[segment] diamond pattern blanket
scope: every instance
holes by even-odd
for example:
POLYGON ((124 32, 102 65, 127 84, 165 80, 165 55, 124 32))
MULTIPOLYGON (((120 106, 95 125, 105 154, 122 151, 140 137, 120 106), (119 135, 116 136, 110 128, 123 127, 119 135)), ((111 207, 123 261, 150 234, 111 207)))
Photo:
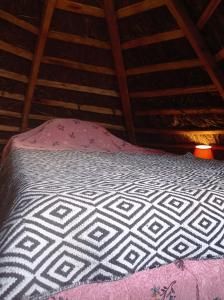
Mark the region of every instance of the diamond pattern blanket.
POLYGON ((213 160, 209 161, 196 159, 191 155, 180 156, 155 154, 151 155, 116 153, 89 153, 70 151, 49 151, 16 149, 11 152, 2 168, 0 176, 1 214, 5 217, 0 234, 0 299, 10 300, 15 299, 45 299, 54 292, 85 283, 115 280, 135 272, 170 263, 180 259, 202 259, 224 257, 224 163, 213 160))

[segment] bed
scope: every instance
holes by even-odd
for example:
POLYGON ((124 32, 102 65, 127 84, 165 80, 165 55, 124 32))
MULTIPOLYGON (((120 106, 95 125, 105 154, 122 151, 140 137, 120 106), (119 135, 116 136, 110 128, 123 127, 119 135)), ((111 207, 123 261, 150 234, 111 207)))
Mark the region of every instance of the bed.
POLYGON ((224 299, 224 214, 224 165, 221 161, 197 159, 189 153, 182 156, 172 155, 159 150, 145 149, 130 144, 114 136, 97 124, 76 120, 55 119, 25 133, 13 137, 4 149, 0 179, 1 184, 0 189, 1 200, 0 207, 1 230, 0 235, 0 299, 10 300, 15 299, 81 300, 94 299, 98 300, 131 299, 136 300, 161 299, 207 299, 211 300, 224 299))

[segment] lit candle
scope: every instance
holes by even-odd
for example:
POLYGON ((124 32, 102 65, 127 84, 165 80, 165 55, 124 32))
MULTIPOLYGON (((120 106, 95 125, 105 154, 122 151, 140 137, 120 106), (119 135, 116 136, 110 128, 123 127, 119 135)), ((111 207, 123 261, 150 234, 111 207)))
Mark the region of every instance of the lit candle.
POLYGON ((206 159, 213 159, 212 147, 208 145, 197 145, 195 146, 194 155, 196 157, 206 159))

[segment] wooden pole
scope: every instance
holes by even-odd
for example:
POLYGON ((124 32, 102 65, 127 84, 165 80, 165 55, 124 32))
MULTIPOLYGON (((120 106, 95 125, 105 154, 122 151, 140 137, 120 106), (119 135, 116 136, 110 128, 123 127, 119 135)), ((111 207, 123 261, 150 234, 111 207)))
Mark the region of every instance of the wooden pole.
POLYGON ((28 125, 28 120, 29 114, 31 107, 32 100, 35 88, 37 81, 40 65, 44 50, 47 38, 50 25, 55 7, 56 3, 56 0, 47 0, 41 26, 40 32, 38 37, 38 41, 36 47, 32 64, 31 74, 30 75, 27 89, 24 102, 24 106, 22 120, 21 130, 23 131, 27 129, 28 125))
POLYGON ((135 136, 133 120, 131 108, 131 104, 128 89, 126 73, 123 59, 121 46, 119 33, 118 29, 117 18, 114 6, 113 0, 104 0, 104 4, 105 14, 107 22, 111 43, 115 66, 118 82, 120 94, 121 99, 123 108, 123 114, 125 119, 126 127, 129 139, 133 143, 135 143, 135 136))

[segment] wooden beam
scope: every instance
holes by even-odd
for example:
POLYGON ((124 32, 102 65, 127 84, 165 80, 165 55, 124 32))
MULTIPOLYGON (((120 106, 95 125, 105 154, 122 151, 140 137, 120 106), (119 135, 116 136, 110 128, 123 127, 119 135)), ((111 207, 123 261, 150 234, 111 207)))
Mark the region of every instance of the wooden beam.
POLYGON ((22 116, 22 114, 17 112, 11 111, 0 109, 0 116, 3 116, 17 118, 21 118, 22 116))
POLYGON ((11 99, 20 101, 24 101, 24 95, 15 93, 10 93, 6 91, 2 91, 1 89, 0 93, 0 97, 11 99))
POLYGON ((93 94, 104 95, 106 96, 117 97, 119 96, 117 92, 117 91, 109 89, 104 89, 93 87, 75 84, 73 83, 68 83, 53 81, 42 79, 38 79, 37 81, 37 85, 41 86, 45 86, 50 87, 62 89, 88 93, 93 94))
POLYGON ((39 104, 40 104, 52 107, 62 107, 67 109, 83 111, 92 112, 100 114, 111 115, 121 116, 122 114, 121 110, 115 108, 115 109, 107 107, 102 107, 90 105, 82 104, 77 104, 72 102, 68 102, 56 100, 46 99, 42 99, 38 100, 35 100, 34 103, 39 104))
POLYGON ((29 114, 29 119, 32 120, 36 120, 45 121, 55 118, 55 116, 47 115, 33 114, 29 114))
POLYGON ((124 48, 125 50, 142 46, 144 46, 152 44, 159 43, 166 41, 172 40, 184 37, 184 35, 182 31, 178 29, 172 31, 160 33, 145 37, 143 37, 127 41, 121 44, 123 50, 124 48))
POLYGON ((216 58, 216 62, 217 60, 218 62, 224 59, 224 48, 222 49, 217 53, 215 57, 216 58))
POLYGON ((206 86, 200 86, 181 88, 162 89, 156 90, 143 91, 135 92, 131 92, 130 95, 131 98, 145 98, 164 97, 169 96, 182 95, 200 93, 209 93, 217 91, 216 87, 213 85, 208 85, 206 86))
MULTIPOLYGON (((18 119, 22 118, 22 113, 12 111, 4 110, 0 109, 0 116, 11 117, 16 118, 20 118, 18 119)), ((48 120, 54 118, 53 116, 49 116, 34 114, 30 114, 29 117, 29 119, 36 120, 45 120, 43 121, 48 120)))
POLYGON ((221 73, 216 64, 215 60, 209 51, 200 34, 196 27, 188 15, 180 0, 165 0, 166 3, 170 11, 175 18, 178 24, 185 34, 185 35, 201 62, 221 96, 224 100, 224 77, 221 73))
POLYGON ((13 45, 6 42, 0 40, 0 49, 4 51, 12 54, 23 58, 28 60, 32 60, 33 59, 33 55, 32 52, 28 51, 24 49, 13 45))
POLYGON ((43 63, 57 65, 63 66, 63 67, 75 69, 83 71, 96 73, 101 74, 111 75, 115 75, 115 71, 112 68, 94 65, 86 64, 70 60, 56 57, 44 56, 42 60, 43 63))
POLYGON ((220 134, 224 134, 224 130, 223 129, 219 130, 183 130, 165 129, 147 128, 136 128, 136 132, 141 133, 157 134, 172 135, 210 135, 220 134))
POLYGON ((98 48, 103 49, 109 49, 111 48, 109 43, 107 42, 96 39, 85 37, 80 36, 78 35, 66 33, 55 31, 50 31, 48 35, 48 38, 54 39, 62 41, 71 43, 84 45, 98 48))
POLYGON ((16 126, 1 125, 0 123, 0 131, 9 132, 19 132, 20 130, 20 128, 16 126))
POLYGON ((9 71, 2 69, 0 69, 0 77, 11 79, 17 81, 24 83, 27 83, 28 81, 28 77, 24 75, 17 73, 9 71))
POLYGON ((82 111, 92 112, 95 113, 109 115, 118 116, 122 116, 122 114, 121 110, 117 109, 108 108, 106 107, 102 107, 87 105, 79 105, 79 110, 82 111))
POLYGON ((117 14, 118 18, 123 18, 127 17, 144 12, 148 10, 160 7, 164 5, 164 1, 162 0, 147 0, 139 2, 128 6, 126 6, 117 10, 117 14))
POLYGON ((104 0, 104 6, 106 19, 109 33, 110 37, 115 66, 119 89, 122 105, 124 118, 127 131, 129 139, 131 142, 135 143, 135 136, 133 120, 130 100, 128 91, 128 87, 125 68, 123 59, 118 27, 117 19, 115 10, 113 0, 104 0))
POLYGON ((46 106, 55 107, 60 107, 73 110, 77 110, 78 109, 78 105, 76 103, 70 102, 66 102, 62 100, 43 99, 37 99, 39 100, 34 100, 34 102, 32 103, 39 104, 46 106))
POLYGON ((152 73, 157 72, 174 70, 192 68, 201 66, 201 62, 197 59, 192 59, 190 60, 184 60, 176 61, 165 63, 156 64, 148 65, 140 67, 130 68, 126 70, 126 74, 129 76, 143 74, 152 73))
POLYGON ((26 130, 28 126, 28 116, 31 108, 31 104, 36 84, 39 71, 40 65, 44 50, 45 46, 51 21, 55 7, 56 3, 56 0, 48 0, 46 3, 40 31, 36 48, 32 65, 31 75, 30 76, 26 94, 25 97, 23 113, 21 128, 22 131, 26 130))
POLYGON ((2 19, 19 27, 32 33, 37 35, 39 31, 38 28, 27 22, 23 20, 18 18, 11 14, 0 9, 0 19, 2 19))
MULTIPOLYGON (((93 122, 96 123, 99 125, 109 129, 112 129, 120 131, 125 131, 125 130, 124 126, 120 125, 118 125, 107 123, 97 122, 93 122)), ((109 0, 105 0, 107 1, 109 0)))
POLYGON ((141 110, 135 112, 135 115, 138 116, 143 116, 162 115, 183 115, 187 114, 190 115, 209 114, 224 114, 224 108, 206 108, 196 107, 194 108, 188 108, 172 109, 166 108, 168 109, 161 109, 141 110))
POLYGON ((9 141, 6 139, 2 139, 1 137, 0 142, 0 144, 3 145, 4 145, 9 141))
POLYGON ((67 11, 76 13, 81 14, 93 16, 98 17, 104 18, 104 13, 103 9, 97 7, 84 4, 72 1, 66 0, 57 0, 56 7, 58 9, 66 10, 67 11))
POLYGON ((221 0, 210 0, 210 1, 203 12, 199 19, 197 23, 197 26, 200 30, 203 29, 203 28, 208 21, 209 19, 214 13, 217 8, 221 2, 221 0))

